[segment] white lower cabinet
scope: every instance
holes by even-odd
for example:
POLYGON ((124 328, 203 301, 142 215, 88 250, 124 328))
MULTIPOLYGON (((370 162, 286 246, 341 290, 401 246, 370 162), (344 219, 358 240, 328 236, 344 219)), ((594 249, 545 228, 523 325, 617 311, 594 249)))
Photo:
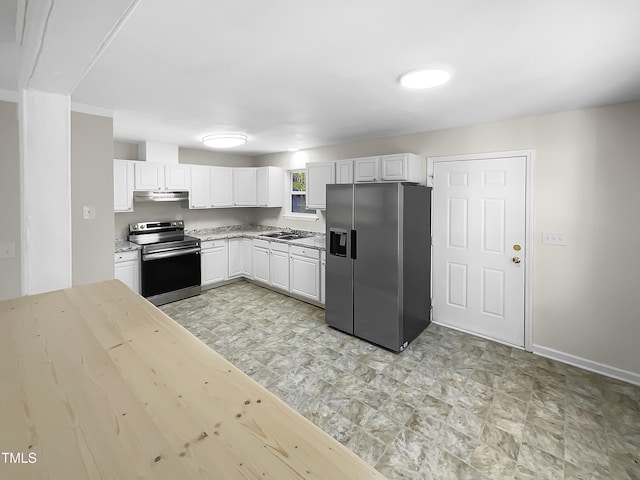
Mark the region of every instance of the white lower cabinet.
POLYGON ((115 253, 115 263, 114 270, 115 278, 121 281, 136 293, 140 294, 140 275, 139 252, 136 250, 127 252, 115 253))
POLYGON ((223 281, 228 278, 228 252, 227 239, 206 241, 201 243, 201 285, 205 286, 223 281))
POLYGON ((271 242, 270 247, 270 285, 289 291, 289 245, 275 242, 271 242))
POLYGON ((252 256, 253 260, 253 278, 258 281, 268 284, 270 283, 270 258, 269 241, 264 240, 254 239, 253 242, 253 252, 252 256))
POLYGON ((228 277, 231 278, 237 277, 243 275, 245 270, 244 239, 240 237, 238 238, 232 238, 228 239, 228 277))
POLYGON ((319 251, 315 249, 307 248, 296 246, 290 246, 290 253, 289 271, 290 277, 290 292, 318 301, 320 300, 320 266, 319 251))
MULTIPOLYGON (((260 282, 314 301, 324 303, 325 253, 314 248, 304 247, 266 240, 240 237, 226 239, 201 241, 201 254, 202 286, 208 286, 234 278, 245 277, 260 282)), ((137 252, 127 252, 136 255, 135 272, 128 270, 133 264, 121 267, 120 272, 124 283, 132 284, 135 277, 135 286, 134 291, 138 291, 139 275, 137 252)), ((119 272, 117 263, 115 272, 119 272)), ((118 258, 116 253, 116 263, 118 258)))
POLYGON ((253 257, 253 240, 249 238, 243 238, 243 255, 244 259, 243 266, 243 275, 248 278, 254 278, 253 257))
POLYGON ((326 279, 326 252, 322 250, 320 261, 320 278, 321 276, 320 285, 320 303, 325 304, 326 279))

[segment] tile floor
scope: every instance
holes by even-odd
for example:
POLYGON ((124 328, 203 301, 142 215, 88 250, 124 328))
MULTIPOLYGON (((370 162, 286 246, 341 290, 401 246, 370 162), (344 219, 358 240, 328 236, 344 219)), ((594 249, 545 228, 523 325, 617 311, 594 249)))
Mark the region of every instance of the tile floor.
POLYGON ((325 326, 324 310, 243 281, 208 291, 200 296, 160 307, 169 315, 226 358, 391 479, 640 479, 640 388, 463 333, 432 325, 401 354, 394 354, 325 326))

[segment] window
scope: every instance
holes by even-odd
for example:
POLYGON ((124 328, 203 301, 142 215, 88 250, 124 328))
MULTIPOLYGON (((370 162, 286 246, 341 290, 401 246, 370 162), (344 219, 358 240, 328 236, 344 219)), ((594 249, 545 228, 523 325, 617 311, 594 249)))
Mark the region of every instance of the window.
POLYGON ((306 208, 306 171, 302 169, 300 170, 292 170, 288 172, 287 214, 291 216, 317 218, 315 210, 306 208))

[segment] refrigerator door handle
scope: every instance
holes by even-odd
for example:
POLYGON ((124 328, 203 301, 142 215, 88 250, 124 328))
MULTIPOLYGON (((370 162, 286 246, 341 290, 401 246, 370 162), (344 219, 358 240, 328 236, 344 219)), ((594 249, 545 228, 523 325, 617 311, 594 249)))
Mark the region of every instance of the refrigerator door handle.
POLYGON ((351 242, 351 258, 356 260, 357 256, 357 247, 356 249, 357 243, 357 234, 356 230, 351 230, 350 234, 351 242))

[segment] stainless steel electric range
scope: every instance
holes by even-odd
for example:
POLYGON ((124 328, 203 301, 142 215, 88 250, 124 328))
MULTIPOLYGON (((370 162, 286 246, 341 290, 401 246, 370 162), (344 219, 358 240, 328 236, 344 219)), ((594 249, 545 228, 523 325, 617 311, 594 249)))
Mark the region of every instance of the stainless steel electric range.
POLYGON ((184 222, 179 220, 133 223, 129 225, 129 241, 142 246, 141 276, 141 294, 155 305, 161 305, 185 298, 201 294, 201 248, 199 239, 184 234, 184 222))

